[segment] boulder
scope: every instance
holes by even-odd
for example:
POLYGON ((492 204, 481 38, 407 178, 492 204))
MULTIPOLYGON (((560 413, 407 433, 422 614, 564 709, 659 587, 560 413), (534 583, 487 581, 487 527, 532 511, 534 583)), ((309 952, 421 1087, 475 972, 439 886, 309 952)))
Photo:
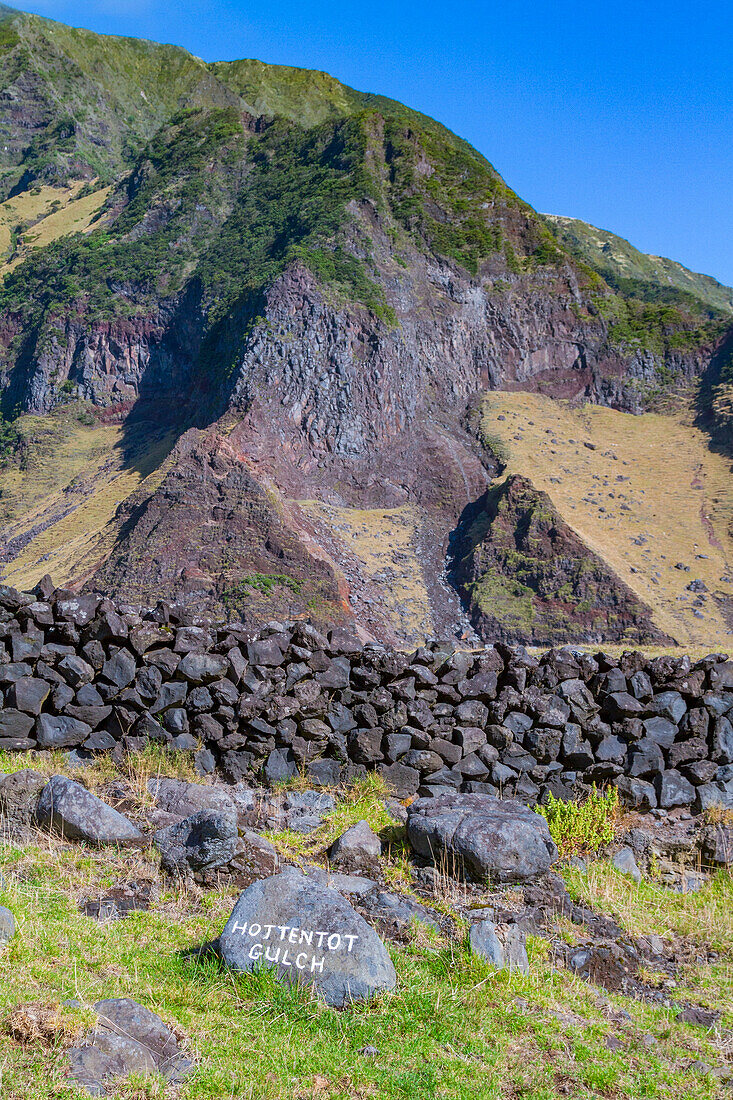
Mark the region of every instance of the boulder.
POLYGON ((0 740, 25 740, 29 738, 36 720, 30 715, 15 708, 6 707, 0 709, 0 740))
POLYGON ((625 803, 639 810, 655 809, 657 805, 657 796, 653 784, 644 780, 627 776, 618 776, 616 784, 625 803))
POLYGON ((39 747, 45 749, 55 749, 75 747, 81 745, 89 736, 92 732, 92 727, 88 724, 75 718, 66 716, 56 716, 43 713, 36 719, 35 734, 39 747))
POLYGON ((29 715, 36 716, 40 713, 41 709, 51 690, 50 684, 44 680, 34 677, 22 677, 13 683, 7 693, 6 702, 9 706, 29 715))
POLYGON ((673 724, 679 725, 687 710, 687 705, 683 697, 677 691, 664 691, 653 696, 651 700, 646 704, 649 713, 665 718, 673 724))
POLYGON ((29 826, 35 818, 39 795, 46 785, 47 779, 39 773, 30 769, 24 769, 0 778, 0 816, 13 825, 20 826, 29 826))
POLYGON ((326 792, 314 790, 286 791, 282 803, 283 827, 302 833, 310 833, 321 825, 325 817, 335 809, 336 803, 334 797, 326 792))
POLYGON ((331 861, 352 864, 368 864, 379 858, 381 854, 381 842, 379 836, 373 832, 368 823, 362 820, 349 828, 334 841, 327 852, 331 861))
POLYGON ((436 920, 436 914, 420 903, 411 898, 376 887, 371 891, 358 898, 360 906, 369 917, 375 919, 393 931, 402 934, 414 921, 418 921, 439 932, 439 926, 436 920))
POLYGON ((60 775, 55 775, 44 788, 38 801, 37 814, 38 823, 49 829, 55 829, 67 838, 86 842, 96 846, 108 844, 124 846, 145 844, 145 838, 139 829, 122 814, 105 803, 79 783, 60 775))
POLYGON ((391 791, 399 798, 408 798, 416 793, 420 784, 420 775, 419 771, 400 762, 387 764, 380 764, 378 768, 379 773, 391 791))
POLYGON ((656 777, 655 782, 659 805, 663 810, 679 806, 689 806, 695 801, 695 787, 677 771, 673 769, 668 769, 656 777))
POLYGON ((256 882, 241 894, 219 939, 219 951, 226 965, 236 971, 252 971, 260 967, 274 968, 280 977, 291 983, 313 985, 329 1005, 342 1008, 354 1001, 369 1000, 381 991, 394 989, 396 979, 395 971, 386 948, 374 931, 343 897, 334 890, 316 884, 294 869, 256 882))
POLYGON ((154 1013, 131 999, 121 998, 99 1001, 93 1006, 98 1018, 93 1030, 86 1035, 84 1045, 72 1048, 69 1052, 71 1077, 92 1096, 106 1096, 109 1079, 123 1078, 133 1074, 147 1075, 161 1073, 172 1085, 180 1082, 191 1070, 193 1064, 180 1048, 176 1034, 154 1013))
POLYGON ((200 810, 213 810, 237 814, 239 810, 239 804, 235 796, 226 788, 189 782, 163 777, 155 777, 148 780, 147 787, 148 791, 154 798, 156 807, 183 820, 200 810))
POLYGON ((226 657, 214 654, 189 652, 183 658, 178 666, 177 673, 191 683, 196 684, 210 683, 224 676, 228 668, 228 662, 226 657))
POLYGON ((547 872, 558 854, 544 818, 517 801, 505 800, 482 794, 461 794, 452 791, 432 798, 419 799, 408 807, 407 831, 410 842, 418 854, 437 863, 446 862, 450 871, 454 865, 480 880, 488 879, 500 882, 521 882, 531 880, 547 872))
POLYGON ((160 829, 154 835, 153 843, 161 853, 161 864, 168 874, 187 880, 194 879, 202 882, 211 873, 219 871, 234 874, 242 885, 273 874, 277 866, 277 855, 273 845, 249 829, 240 830, 236 814, 203 809, 179 822, 160 829))

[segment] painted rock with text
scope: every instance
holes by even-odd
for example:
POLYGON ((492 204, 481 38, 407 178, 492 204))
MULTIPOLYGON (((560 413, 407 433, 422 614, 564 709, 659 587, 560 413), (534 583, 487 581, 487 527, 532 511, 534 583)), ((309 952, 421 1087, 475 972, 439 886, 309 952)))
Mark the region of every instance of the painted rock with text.
POLYGON ((256 882, 241 894, 220 937, 219 950, 224 962, 235 971, 251 971, 261 967, 274 968, 282 978, 294 984, 312 984, 330 1006, 343 1007, 352 1001, 368 1000, 380 991, 393 989, 396 981, 395 970, 385 946, 375 932, 341 895, 334 890, 317 885, 297 871, 289 869, 281 874, 256 882))

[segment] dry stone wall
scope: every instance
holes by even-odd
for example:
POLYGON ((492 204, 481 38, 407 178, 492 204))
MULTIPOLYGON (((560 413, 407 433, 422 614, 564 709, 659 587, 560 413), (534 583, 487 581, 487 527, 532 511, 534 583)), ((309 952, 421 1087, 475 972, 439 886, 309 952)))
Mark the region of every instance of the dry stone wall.
POLYGON ((255 633, 240 623, 213 623, 184 608, 162 602, 146 611, 94 595, 56 589, 46 577, 31 594, 0 586, 0 749, 17 752, 62 749, 85 761, 100 753, 131 754, 153 743, 192 753, 201 774, 218 770, 230 781, 261 778, 273 783, 303 772, 314 786, 335 784, 376 769, 399 796, 444 794, 449 790, 510 796, 532 804, 549 796, 573 798, 591 784, 616 784, 626 803, 658 812, 681 806, 698 813, 714 805, 733 806, 733 663, 716 653, 692 664, 690 657, 586 654, 572 648, 553 649, 539 658, 503 643, 474 652, 457 649, 453 643, 434 641, 409 654, 361 642, 341 626, 323 634, 306 622, 272 623, 255 633))

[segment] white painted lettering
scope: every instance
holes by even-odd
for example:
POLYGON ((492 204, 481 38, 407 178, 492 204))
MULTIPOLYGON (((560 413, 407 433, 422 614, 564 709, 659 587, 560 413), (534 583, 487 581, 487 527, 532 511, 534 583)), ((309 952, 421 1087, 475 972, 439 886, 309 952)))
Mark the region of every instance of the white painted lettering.
POLYGON ((312 945, 313 935, 313 930, 300 929, 300 944, 307 943, 309 946, 312 945))
POLYGON ((249 931, 250 936, 254 938, 260 935, 261 931, 261 925, 257 923, 251 923, 249 931))
POLYGON ((325 957, 321 957, 321 959, 317 962, 315 956, 311 961, 311 973, 315 973, 317 968, 322 974, 325 961, 325 957))
POLYGON ((341 942, 341 935, 337 933, 334 933, 329 936, 328 941, 328 949, 332 951, 338 950, 340 946, 341 942))
POLYGON ((284 940, 286 934, 289 930, 291 926, 275 926, 278 927, 281 933, 281 940, 284 940))
POLYGON ((272 929, 277 926, 275 926, 270 924, 263 925, 266 930, 265 938, 269 940, 272 929))
POLYGON ((286 948, 283 954, 281 961, 281 965, 286 966, 291 966, 292 964, 288 959, 288 949, 286 948))
POLYGON ((247 922, 241 925, 236 920, 232 929, 233 934, 239 930, 241 935, 245 935, 247 931, 247 922))
POLYGON ((345 935, 344 939, 348 941, 348 952, 351 952, 353 947, 353 943, 360 937, 353 935, 345 935))
POLYGON ((278 948, 267 946, 265 952, 265 957, 267 962, 273 963, 277 963, 280 955, 280 947, 276 947, 278 948))
POLYGON ((299 953, 296 958, 295 963, 296 966, 299 970, 303 970, 305 967, 305 961, 307 958, 307 953, 299 953), (300 959, 304 960, 301 964, 300 959))
POLYGON ((258 961, 262 957, 263 945, 259 943, 252 945, 249 952, 249 958, 254 961, 258 961))
POLYGON ((322 947, 324 938, 325 939, 328 934, 329 933, 325 932, 317 931, 315 933, 318 937, 318 947, 322 947))
POLYGON ((293 927, 290 932, 288 939, 290 944, 298 944, 298 934, 299 930, 297 927, 293 927))

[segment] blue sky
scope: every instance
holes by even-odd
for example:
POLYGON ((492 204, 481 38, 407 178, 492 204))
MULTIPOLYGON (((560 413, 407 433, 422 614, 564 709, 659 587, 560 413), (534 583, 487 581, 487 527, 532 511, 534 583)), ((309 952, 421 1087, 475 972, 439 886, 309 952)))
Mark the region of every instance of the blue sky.
POLYGON ((540 0, 455 0, 451 3, 332 0, 258 0, 87 0, 82 4, 59 0, 28 0, 15 5, 77 26, 180 44, 207 60, 244 57, 325 70, 358 89, 387 94, 435 117, 478 147, 522 197, 540 210, 578 217, 627 237, 641 250, 666 255, 733 285, 733 93, 731 55, 733 8, 729 0, 681 0, 596 3, 540 0))

